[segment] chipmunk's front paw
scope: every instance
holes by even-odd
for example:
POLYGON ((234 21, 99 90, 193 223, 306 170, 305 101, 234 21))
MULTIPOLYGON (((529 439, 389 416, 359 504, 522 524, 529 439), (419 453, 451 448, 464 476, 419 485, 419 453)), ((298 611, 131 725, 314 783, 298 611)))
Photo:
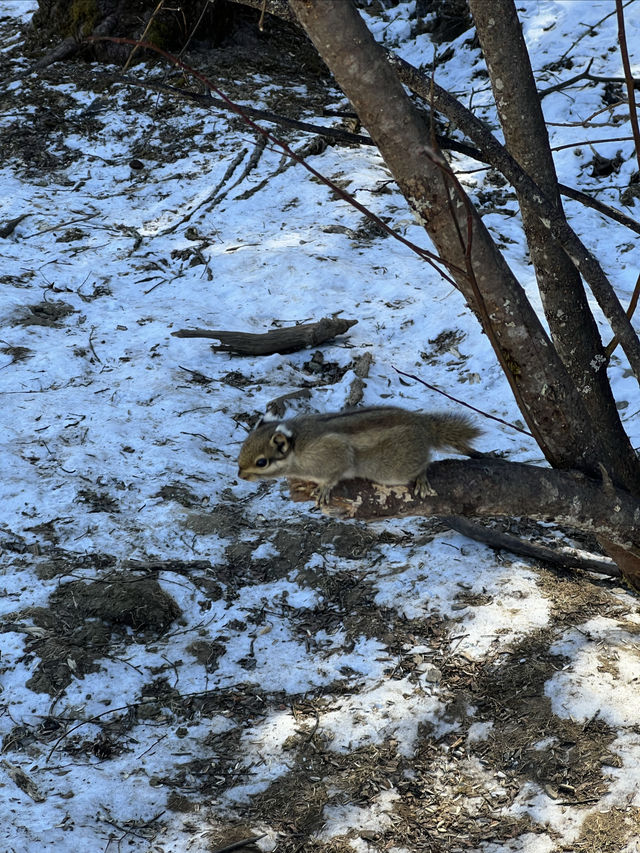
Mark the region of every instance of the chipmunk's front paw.
POLYGON ((316 492, 316 505, 320 507, 328 505, 330 501, 331 491, 331 487, 325 484, 323 485, 318 485, 316 492))
POLYGON ((416 478, 414 490, 414 495, 422 499, 431 496, 436 496, 437 494, 436 490, 431 486, 425 471, 416 478))

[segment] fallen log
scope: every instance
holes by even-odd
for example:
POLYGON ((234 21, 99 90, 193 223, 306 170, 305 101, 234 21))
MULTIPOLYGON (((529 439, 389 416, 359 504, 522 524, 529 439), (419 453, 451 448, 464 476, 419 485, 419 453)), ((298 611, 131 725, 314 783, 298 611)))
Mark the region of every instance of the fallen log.
MULTIPOLYGON (((488 458, 461 461, 449 459, 432 463, 429 467, 429 481, 436 494, 418 499, 407 486, 382 486, 363 480, 343 480, 332 489, 329 505, 322 510, 331 516, 369 521, 412 516, 440 516, 453 527, 461 527, 459 516, 475 518, 503 516, 528 518, 536 521, 553 522, 608 539, 624 553, 640 554, 640 501, 632 495, 614 487, 604 478, 600 481, 588 478, 580 472, 558 470, 488 458)), ((308 501, 315 497, 315 484, 290 479, 290 496, 295 501, 308 501)), ((616 567, 608 563, 599 567, 594 562, 582 568, 617 576, 616 567)), ((474 535, 473 525, 467 525, 466 534, 487 542, 487 536, 474 535)), ((503 538, 500 548, 517 545, 503 538)), ((640 590, 640 577, 628 581, 640 590)))

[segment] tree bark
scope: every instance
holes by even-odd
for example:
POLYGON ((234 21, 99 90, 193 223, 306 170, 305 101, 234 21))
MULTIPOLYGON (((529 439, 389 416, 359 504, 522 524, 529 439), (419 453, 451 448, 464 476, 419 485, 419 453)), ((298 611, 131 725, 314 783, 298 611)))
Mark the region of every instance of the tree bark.
MULTIPOLYGON (((501 460, 484 458, 467 460, 447 459, 431 463, 428 470, 429 482, 437 494, 423 499, 416 497, 406 486, 383 486, 364 480, 346 480, 333 487, 330 504, 339 510, 345 509, 350 517, 363 520, 420 515, 437 516, 462 515, 466 517, 521 516, 540 521, 561 523, 597 535, 606 536, 618 546, 640 550, 640 500, 626 492, 577 472, 569 472, 501 460)), ((291 489, 299 500, 309 500, 315 485, 294 480, 291 489)))
MULTIPOLYGON (((583 398, 590 418, 600 431, 605 456, 602 460, 614 481, 630 489, 640 485, 636 455, 621 423, 606 372, 607 358, 576 267, 540 219, 536 207, 525 193, 517 192, 524 228, 547 320, 556 349, 583 398)), ((564 217, 557 179, 546 126, 521 26, 512 0, 468 0, 487 66, 507 149, 523 169, 535 182, 556 209, 558 217, 564 217)))

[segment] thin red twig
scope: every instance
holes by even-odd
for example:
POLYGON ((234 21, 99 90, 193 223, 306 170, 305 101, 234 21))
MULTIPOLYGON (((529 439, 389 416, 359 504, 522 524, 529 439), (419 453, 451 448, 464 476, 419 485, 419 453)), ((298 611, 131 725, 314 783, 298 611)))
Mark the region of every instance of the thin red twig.
POLYGON ((444 396, 454 402, 471 410, 485 418, 496 421, 508 427, 532 438, 532 434, 526 430, 515 425, 503 419, 493 415, 449 394, 437 387, 430 384, 416 375, 407 373, 398 369, 392 365, 393 368, 398 374, 416 381, 431 390, 444 396))

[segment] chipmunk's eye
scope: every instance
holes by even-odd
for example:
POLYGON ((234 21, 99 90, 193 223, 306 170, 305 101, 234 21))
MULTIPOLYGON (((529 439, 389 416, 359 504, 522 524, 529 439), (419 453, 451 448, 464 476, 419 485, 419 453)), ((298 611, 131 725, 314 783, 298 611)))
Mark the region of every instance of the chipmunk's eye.
POLYGON ((267 466, 268 464, 268 460, 264 457, 260 457, 255 461, 256 467, 263 468, 267 466))

